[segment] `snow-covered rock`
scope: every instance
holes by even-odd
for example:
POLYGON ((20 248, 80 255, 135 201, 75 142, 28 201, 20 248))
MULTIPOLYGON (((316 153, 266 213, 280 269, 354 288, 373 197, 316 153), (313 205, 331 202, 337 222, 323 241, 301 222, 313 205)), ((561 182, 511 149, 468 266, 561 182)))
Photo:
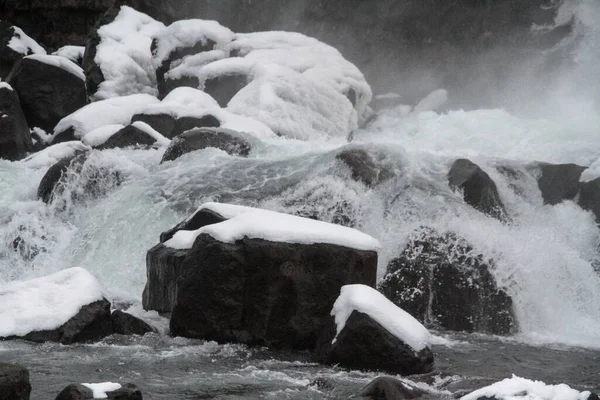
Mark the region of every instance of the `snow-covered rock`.
POLYGON ((23 158, 33 145, 28 125, 20 105, 18 96, 11 86, 4 82, 0 82, 0 159, 17 160, 23 158))
POLYGON ((29 400, 30 396, 31 388, 29 376, 29 372, 24 366, 13 364, 0 363, 0 400, 29 400))
POLYGON ((512 378, 508 378, 501 381, 475 391, 465 396, 461 397, 461 400, 484 400, 488 399, 503 400, 586 400, 594 396, 588 391, 580 392, 572 388, 565 384, 549 385, 541 381, 536 381, 518 377, 513 374, 512 378))
POLYGON ((91 383, 71 384, 61 391, 55 400, 89 400, 98 399, 131 400, 142 400, 142 394, 140 390, 136 385, 129 383, 121 385, 122 384, 111 382, 104 382, 100 383, 91 383))
POLYGON ((117 97, 91 103, 60 120, 54 129, 53 136, 54 143, 62 142, 77 139, 82 139, 89 133, 104 126, 117 124, 126 125, 130 123, 132 116, 144 110, 149 104, 158 103, 158 99, 148 94, 137 94, 123 97, 117 97))
POLYGON ((23 111, 30 127, 40 128, 47 132, 51 132, 60 120, 86 105, 87 101, 85 82, 85 77, 81 68, 68 59, 59 55, 29 55, 16 63, 7 80, 18 93, 23 111))
POLYGON ((51 54, 64 57, 68 59, 79 66, 82 66, 83 58, 85 50, 85 46, 66 45, 60 48, 51 54))
POLYGON ((95 340, 112 333, 110 318, 110 304, 104 297, 104 290, 95 278, 83 268, 71 268, 47 276, 22 282, 11 282, 0 287, 0 338, 22 338, 34 341, 52 341, 67 343, 95 340))
POLYGON ((349 368, 379 370, 403 374, 414 374, 430 372, 433 367, 433 355, 430 349, 430 334, 424 326, 408 313, 396 306, 375 289, 365 285, 355 284, 342 287, 341 291, 331 310, 332 321, 324 327, 320 335, 316 350, 319 361, 328 364, 337 364, 349 368))
MULTIPOLYGON (((112 134, 103 142, 95 146, 97 148, 101 150, 114 148, 137 147, 147 147, 155 145, 168 146, 170 141, 163 136, 146 123, 139 121, 125 127, 112 134)), ((119 125, 111 125, 115 127, 119 125)))
POLYGON ((211 147, 220 149, 231 155, 238 156, 247 156, 251 150, 252 146, 247 136, 235 131, 219 128, 197 128, 185 132, 174 138, 164 154, 161 163, 174 160, 187 153, 211 147))
POLYGON ((21 59, 22 57, 33 54, 46 54, 46 52, 38 43, 23 32, 23 30, 5 21, 0 21, 0 79, 5 78, 13 67, 14 63, 21 59))
POLYGON ((33 169, 49 167, 61 160, 72 157, 77 153, 87 152, 87 151, 91 150, 91 147, 79 141, 69 141, 55 144, 27 157, 21 161, 24 164, 29 168, 35 168, 33 169))
POLYGON ((143 299, 144 308, 171 313, 171 334, 224 342, 231 341, 252 344, 263 344, 279 348, 312 349, 321 328, 329 317, 328 313, 342 285, 353 283, 375 285, 378 241, 364 234, 351 229, 273 212, 246 207, 208 203, 179 227, 198 230, 169 232, 172 238, 150 250, 147 257, 147 282, 143 299))
POLYGON ((393 400, 416 399, 422 398, 422 396, 426 395, 426 392, 421 389, 395 378, 384 376, 375 379, 363 388, 354 398, 362 400, 393 400))

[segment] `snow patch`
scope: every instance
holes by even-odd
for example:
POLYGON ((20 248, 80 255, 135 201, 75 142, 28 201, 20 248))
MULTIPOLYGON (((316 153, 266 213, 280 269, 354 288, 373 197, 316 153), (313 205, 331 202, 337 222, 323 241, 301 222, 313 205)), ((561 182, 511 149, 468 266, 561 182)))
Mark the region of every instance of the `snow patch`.
POLYGON ((64 57, 70 60, 76 64, 80 59, 83 59, 85 48, 84 46, 67 45, 60 48, 51 54, 64 57))
POLYGON ((190 249, 198 235, 207 234, 219 241, 226 243, 232 243, 245 237, 261 239, 276 242, 306 244, 326 243, 360 250, 377 251, 381 246, 376 239, 357 230, 337 225, 267 210, 229 205, 215 205, 218 203, 207 203, 199 208, 205 208, 218 213, 225 217, 221 212, 231 217, 223 222, 206 226, 194 231, 179 230, 169 241, 165 242, 165 246, 177 249, 190 249))
POLYGON ((20 54, 26 55, 35 54, 46 54, 46 50, 39 45, 34 39, 25 34, 23 30, 16 26, 12 26, 14 33, 14 35, 8 43, 8 47, 20 54))
POLYGON ((24 59, 31 59, 45 64, 54 66, 62 69, 79 78, 80 79, 85 81, 85 75, 82 68, 67 58, 61 56, 55 55, 37 54, 24 57, 24 59))
POLYGON ((126 126, 122 124, 110 124, 98 128, 93 130, 88 133, 83 137, 82 142, 86 145, 93 147, 99 146, 106 142, 110 137, 126 126))
POLYGON ((92 390, 94 399, 104 399, 108 397, 107 392, 111 392, 119 389, 122 387, 119 383, 106 382, 102 383, 92 383, 94 384, 86 383, 81 384, 92 390))
POLYGON ((331 314, 335 319, 337 330, 336 338, 333 341, 337 340, 337 336, 343 329, 348 319, 354 310, 366 314, 382 326, 393 335, 408 345, 416 351, 420 351, 430 345, 431 336, 428 330, 418 321, 408 313, 395 305, 384 296, 376 290, 366 285, 354 284, 356 285, 346 285, 342 287, 340 295, 334 304, 331 314))
POLYGON ((518 377, 514 375, 512 377, 475 391, 461 398, 461 400, 476 400, 483 397, 501 400, 587 400, 590 395, 590 391, 580 392, 571 388, 567 384, 548 385, 543 382, 530 380, 518 377))
POLYGON ((0 89, 7 89, 11 91, 13 91, 13 89, 11 85, 6 82, 4 82, 0 81, 0 89))
POLYGON ((587 169, 583 171, 582 175, 580 177, 580 182, 584 183, 592 181, 596 179, 600 178, 600 158, 590 165, 587 169))
POLYGON ((104 296, 102 287, 96 279, 83 268, 76 267, 68 269, 43 277, 22 282, 11 282, 0 287, 0 337, 17 336, 23 336, 33 331, 50 330, 58 328, 77 314, 82 307, 96 301, 101 300, 104 296))
POLYGON ((91 150, 91 147, 79 141, 71 141, 56 144, 46 148, 34 154, 33 154, 22 160, 20 162, 27 166, 27 167, 37 169, 51 166, 61 160, 72 156, 79 152, 83 152, 91 150))

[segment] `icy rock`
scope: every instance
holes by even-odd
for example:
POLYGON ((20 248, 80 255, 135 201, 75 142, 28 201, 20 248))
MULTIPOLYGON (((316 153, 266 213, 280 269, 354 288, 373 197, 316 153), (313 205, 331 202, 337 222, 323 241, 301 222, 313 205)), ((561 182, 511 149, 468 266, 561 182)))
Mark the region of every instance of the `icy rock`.
POLYGON ((23 111, 30 127, 40 128, 50 133, 61 119, 74 112, 87 104, 87 98, 84 77, 82 69, 66 58, 54 55, 34 55, 25 57, 16 63, 7 80, 18 93, 23 111))
POLYGON ((380 286, 380 291, 395 304, 406 310, 421 322, 449 330, 498 334, 508 334, 514 332, 517 326, 513 311, 512 300, 505 291, 498 287, 491 272, 491 260, 484 260, 481 256, 471 255, 471 247, 463 240, 450 233, 440 235, 433 231, 427 229, 413 234, 405 250, 388 264, 386 274, 380 286))
POLYGON ((174 160, 187 153, 211 147, 220 149, 231 155, 238 156, 247 156, 252 148, 251 144, 247 137, 241 133, 226 129, 218 128, 197 128, 183 133, 173 139, 163 156, 161 163, 174 160))
POLYGON ((344 150, 335 157, 345 164, 351 170, 352 178, 355 180, 364 184, 368 187, 372 187, 393 177, 394 173, 384 165, 365 149, 357 148, 350 148, 344 150))
POLYGON ((24 367, 19 365, 13 364, 0 363, 0 400, 29 400, 30 398, 31 387, 29 377, 29 371, 24 367))
POLYGON ((418 399, 427 393, 420 389, 403 382, 395 378, 384 376, 375 379, 362 389, 354 398, 360 399, 383 400, 399 400, 418 399))
POLYGON ((61 391, 55 400, 87 400, 100 399, 102 398, 111 400, 142 400, 142 394, 140 389, 135 385, 131 383, 122 385, 109 382, 104 383, 88 384, 71 384, 61 391))
POLYGON ((586 168, 575 164, 554 164, 540 163, 533 167, 541 169, 541 175, 537 182, 545 204, 555 205, 565 200, 569 200, 574 199, 577 194, 579 181, 582 174, 586 168))
POLYGON ((356 284, 342 287, 341 292, 334 305, 331 314, 334 318, 330 318, 320 334, 315 352, 319 361, 326 364, 337 364, 346 368, 366 370, 376 370, 405 375, 427 373, 433 369, 433 354, 429 346, 429 331, 409 314, 396 306, 373 288, 356 284))
POLYGON ((594 213, 598 222, 600 222, 600 178, 598 178, 593 180, 579 183, 579 194, 578 203, 583 209, 588 210, 594 213))
POLYGON ((154 328, 144 321, 132 315, 119 310, 115 310, 111 315, 111 319, 114 333, 125 335, 140 335, 142 336, 147 333, 155 332, 154 328))
POLYGON ((46 51, 36 42, 24 33, 20 28, 5 21, 0 21, 0 79, 6 78, 16 62, 25 56, 33 54, 46 54, 46 51))
POLYGON ((485 214, 502 221, 508 220, 508 216, 499 195, 496 185, 489 175, 478 166, 469 160, 465 159, 458 159, 453 164, 448 174, 448 180, 450 187, 454 190, 458 189, 463 191, 463 197, 466 203, 485 214))
POLYGON ((0 159, 17 160, 22 159, 33 146, 30 131, 24 114, 19 102, 19 97, 12 87, 4 82, 0 82, 0 159))

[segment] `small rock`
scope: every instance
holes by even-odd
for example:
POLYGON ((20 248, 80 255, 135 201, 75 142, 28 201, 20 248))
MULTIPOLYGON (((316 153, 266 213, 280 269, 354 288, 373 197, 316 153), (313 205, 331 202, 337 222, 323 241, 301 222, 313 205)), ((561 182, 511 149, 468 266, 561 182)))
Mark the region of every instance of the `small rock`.
POLYGON ((394 173, 380 163, 368 152, 362 149, 346 149, 336 156, 336 159, 341 161, 350 168, 354 180, 361 182, 368 187, 372 187, 393 177, 394 173))
POLYGON ((251 144, 241 133, 227 129, 217 128, 198 128, 186 132, 174 138, 164 154, 161 163, 168 161, 172 161, 187 153, 194 151, 212 147, 220 149, 231 155, 242 156, 247 156, 251 149, 251 144))
POLYGON ((135 146, 149 147, 156 143, 156 139, 137 127, 132 125, 128 125, 111 136, 103 143, 95 148, 99 150, 103 150, 117 148, 123 148, 135 146))
POLYGON ((0 363, 0 400, 30 400, 31 387, 29 379, 29 372, 26 368, 19 365, 12 364, 0 363))
MULTIPOLYGON (((95 399, 92 390, 83 384, 71 384, 61 391, 55 400, 91 400, 95 399)), ((121 386, 121 388, 113 391, 106 392, 106 399, 111 400, 141 400, 143 399, 141 391, 137 386, 131 383, 128 383, 121 386)))
POLYGON ((156 331, 148 324, 144 321, 132 315, 119 310, 115 310, 111 315, 111 319, 114 333, 125 335, 140 335, 142 336, 147 333, 154 332, 156 331))
POLYGON ((427 393, 420 389, 419 389, 392 377, 378 377, 371 382, 361 390, 361 392, 354 397, 361 399, 384 400, 393 400, 418 399, 427 393))

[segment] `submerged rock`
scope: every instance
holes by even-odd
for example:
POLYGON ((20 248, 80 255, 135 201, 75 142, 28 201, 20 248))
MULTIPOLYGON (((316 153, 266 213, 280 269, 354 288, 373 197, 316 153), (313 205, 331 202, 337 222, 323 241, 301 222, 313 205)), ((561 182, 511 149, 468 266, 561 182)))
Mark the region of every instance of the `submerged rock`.
POLYGON ((0 82, 0 159, 17 160, 24 158, 28 152, 33 146, 29 128, 24 114, 19 102, 19 98, 11 86, 3 82, 0 82))
POLYGON ((29 371, 24 367, 19 365, 13 364, 0 363, 0 400, 30 400, 31 387, 29 377, 29 371))
POLYGON ((491 272, 493 265, 492 261, 473 254, 470 245, 452 233, 439 234, 430 230, 426 230, 413 236, 400 256, 389 262, 386 274, 380 287, 381 292, 396 304, 424 323, 438 326, 443 329, 461 331, 497 334, 508 334, 514 332, 517 326, 510 297, 504 290, 499 288, 491 272))
POLYGON ((37 197, 45 203, 51 203, 55 194, 55 189, 69 168, 81 169, 81 167, 87 158, 87 153, 77 153, 74 155, 60 160, 50 167, 40 182, 37 192, 37 197))
POLYGON ((123 148, 135 146, 148 147, 153 145, 156 143, 156 139, 141 129, 133 125, 128 125, 111 136, 103 143, 95 148, 102 150, 117 148, 123 148))
POLYGON ((574 199, 577 194, 578 190, 579 179, 586 168, 575 164, 554 164, 540 163, 539 168, 541 171, 541 175, 537 182, 545 204, 555 205, 565 200, 574 199))
POLYGON ((147 333, 155 332, 154 328, 144 321, 132 315, 119 310, 115 310, 111 315, 112 326, 114 333, 125 335, 139 335, 143 336, 147 333))
POLYGON ((394 175, 393 171, 391 171, 366 150, 362 149, 346 149, 335 157, 350 168, 353 179, 364 184, 368 187, 372 187, 393 177, 394 175))
POLYGON ((383 400, 399 400, 418 399, 427 393, 420 389, 419 389, 392 377, 383 376, 375 379, 362 389, 354 398, 360 399, 383 400))
POLYGON ((100 386, 103 384, 72 384, 68 386, 59 393, 55 400, 91 400, 99 398, 105 398, 111 400, 141 400, 143 399, 141 391, 137 386, 131 383, 129 383, 122 385, 116 385, 121 387, 115 390, 102 392, 102 397, 94 396, 94 391, 86 385, 93 386, 100 386))
POLYGON ((161 163, 168 161, 172 161, 187 153, 194 151, 212 147, 220 149, 231 155, 242 156, 247 156, 252 148, 250 141, 240 133, 232 130, 217 128, 198 128, 186 132, 174 138, 164 154, 161 163))

